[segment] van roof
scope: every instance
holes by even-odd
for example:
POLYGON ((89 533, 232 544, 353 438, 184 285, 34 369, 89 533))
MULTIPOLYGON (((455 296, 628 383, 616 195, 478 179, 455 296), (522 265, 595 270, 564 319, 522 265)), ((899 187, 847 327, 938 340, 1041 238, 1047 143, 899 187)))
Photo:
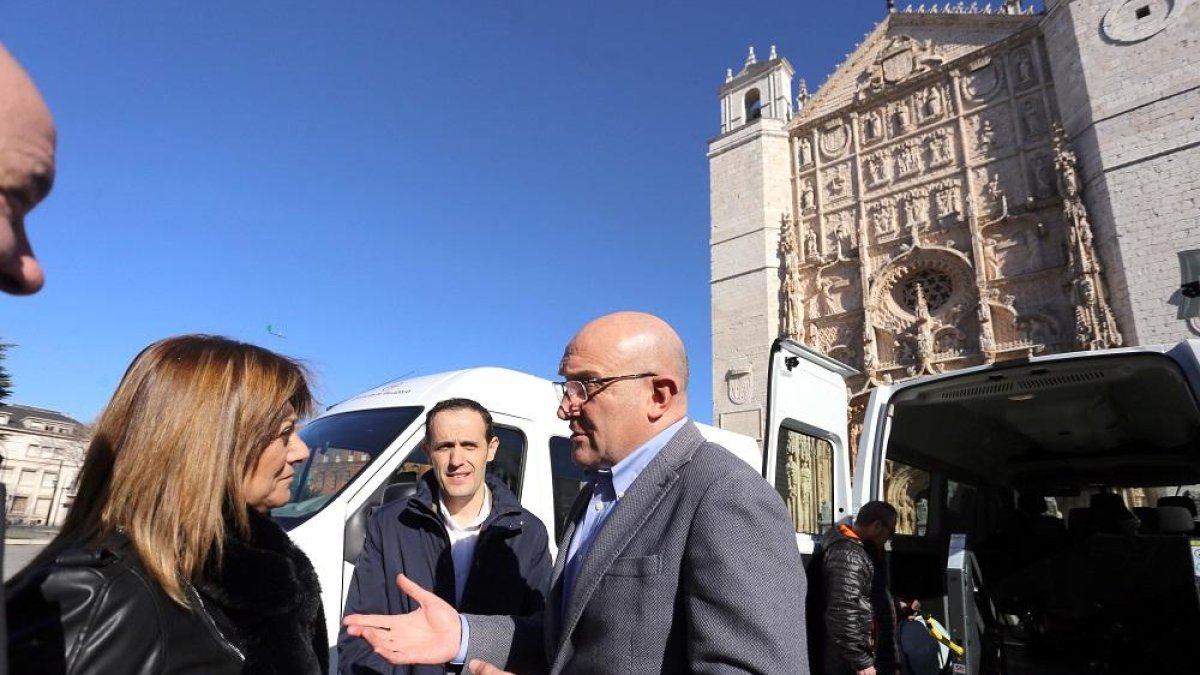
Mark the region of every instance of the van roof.
POLYGON ((421 406, 427 408, 446 398, 471 398, 495 413, 526 419, 539 419, 554 418, 557 404, 553 388, 549 381, 526 373, 500 367, 477 367, 434 374, 400 378, 360 394, 330 407, 326 414, 378 408, 406 406, 421 406))

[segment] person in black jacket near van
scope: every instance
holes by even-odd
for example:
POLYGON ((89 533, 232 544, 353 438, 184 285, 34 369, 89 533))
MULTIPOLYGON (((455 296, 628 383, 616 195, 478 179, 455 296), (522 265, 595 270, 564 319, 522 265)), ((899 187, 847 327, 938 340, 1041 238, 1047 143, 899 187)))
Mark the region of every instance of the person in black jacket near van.
POLYGON ((213 336, 191 335, 165 339, 144 349, 130 366, 98 422, 80 474, 78 495, 58 536, 5 586, 11 673, 47 675, 278 675, 325 675, 329 652, 317 577, 308 559, 269 516, 270 510, 288 503, 295 465, 308 457, 309 450, 297 433, 297 421, 311 411, 312 399, 301 364, 257 346, 213 336))
MULTIPOLYGON (((448 399, 433 406, 427 414, 424 448, 433 467, 420 478, 414 496, 384 505, 370 519, 363 549, 357 561, 345 605, 345 614, 398 614, 417 610, 417 605, 396 587, 396 576, 402 573, 462 611, 480 614, 527 616, 543 610, 552 570, 545 524, 521 506, 515 496, 501 480, 487 473, 486 466, 494 457, 500 441, 493 432, 491 415, 481 404, 469 399, 448 399)), ((338 639, 338 669, 345 675, 443 675, 447 666, 393 666, 376 654, 366 640, 348 635, 344 626, 338 639)))
POLYGON ((852 525, 845 522, 834 525, 824 536, 820 550, 809 565, 810 582, 809 643, 814 652, 809 658, 813 672, 828 675, 897 675, 899 663, 895 634, 896 620, 895 605, 887 586, 884 552, 885 543, 894 535, 897 524, 897 511, 884 501, 873 501, 863 505, 852 525))

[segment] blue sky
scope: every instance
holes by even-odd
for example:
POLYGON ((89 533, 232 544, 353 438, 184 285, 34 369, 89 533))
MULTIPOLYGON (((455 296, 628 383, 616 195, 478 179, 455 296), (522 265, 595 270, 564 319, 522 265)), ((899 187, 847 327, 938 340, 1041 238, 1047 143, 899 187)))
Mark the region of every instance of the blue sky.
POLYGON ((718 88, 728 67, 739 69, 751 44, 763 59, 773 43, 814 89, 886 11, 884 0, 733 2, 540 1, 174 2, 7 2, 0 6, 0 38, 24 65, 46 96, 59 128, 59 171, 54 193, 29 219, 30 234, 49 275, 45 290, 32 298, 0 298, 0 338, 16 344, 5 363, 16 384, 10 401, 55 409, 89 422, 100 412, 133 355, 155 339, 186 332, 216 333, 254 342, 309 361, 327 405, 400 375, 495 364, 552 377, 565 342, 587 319, 622 308, 659 313, 680 331, 693 362, 692 415, 708 422, 712 403, 706 142, 718 132, 718 88))

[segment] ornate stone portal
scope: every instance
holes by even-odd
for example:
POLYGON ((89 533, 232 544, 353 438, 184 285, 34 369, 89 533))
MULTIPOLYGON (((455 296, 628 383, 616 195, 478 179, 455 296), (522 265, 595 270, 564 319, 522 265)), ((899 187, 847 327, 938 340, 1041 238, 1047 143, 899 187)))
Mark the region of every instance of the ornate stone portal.
POLYGON ((1110 309, 1069 140, 1052 121, 1058 117, 1038 31, 985 22, 970 27, 1010 31, 983 48, 932 40, 915 25, 910 36, 899 22, 883 24, 789 123, 793 153, 793 216, 782 219, 780 241, 780 332, 863 371, 852 384, 859 408, 867 391, 876 384, 1037 353, 1112 347, 1123 342, 1110 309))

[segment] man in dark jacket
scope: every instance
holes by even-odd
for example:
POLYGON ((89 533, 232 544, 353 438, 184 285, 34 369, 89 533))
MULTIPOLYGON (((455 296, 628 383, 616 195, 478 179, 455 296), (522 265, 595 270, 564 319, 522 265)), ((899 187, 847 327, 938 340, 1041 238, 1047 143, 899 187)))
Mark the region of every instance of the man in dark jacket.
MULTIPOLYGON (((417 605, 396 587, 396 577, 401 572, 463 612, 524 616, 543 609, 552 571, 546 528, 538 518, 521 507, 513 493, 496 477, 486 475, 486 465, 494 458, 499 442, 492 429, 491 415, 480 403, 467 399, 449 399, 438 403, 427 412, 424 448, 433 467, 420 479, 415 496, 382 506, 371 518, 362 552, 357 562, 345 606, 345 614, 398 614, 417 610, 417 605)), ((442 675, 445 666, 392 666, 376 654, 366 640, 349 636, 343 626, 338 642, 339 670, 344 675, 442 675)))
POLYGON ((819 551, 810 564, 810 602, 820 603, 815 607, 810 606, 810 644, 815 649, 810 661, 814 672, 835 675, 896 675, 899 663, 895 639, 895 606, 887 586, 884 546, 895 532, 897 517, 896 509, 886 502, 872 500, 860 509, 853 524, 838 523, 825 534, 819 551))

